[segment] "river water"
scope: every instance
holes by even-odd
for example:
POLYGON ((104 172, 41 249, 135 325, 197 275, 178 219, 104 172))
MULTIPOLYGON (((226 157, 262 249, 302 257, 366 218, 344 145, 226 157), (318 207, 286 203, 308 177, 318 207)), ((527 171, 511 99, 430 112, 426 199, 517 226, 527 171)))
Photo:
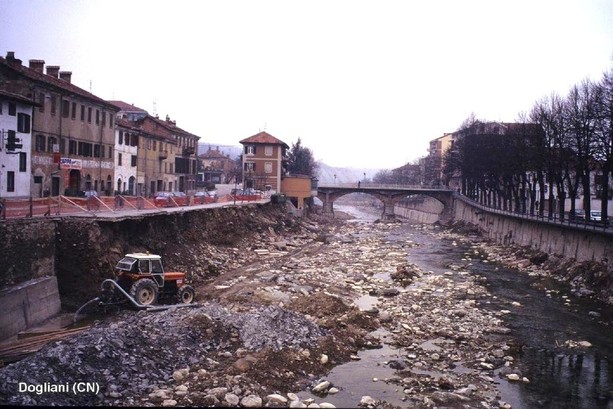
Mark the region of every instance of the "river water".
MULTIPOLYGON (((403 223, 388 233, 387 241, 404 240, 408 237, 420 245, 410 250, 407 261, 435 274, 444 274, 450 264, 465 263, 472 275, 479 275, 493 297, 479 304, 481 308, 500 311, 513 302, 521 304, 521 308, 514 309, 504 316, 505 326, 512 330, 511 334, 522 348, 514 363, 530 383, 511 383, 501 379, 498 387, 501 399, 515 408, 613 409, 613 308, 605 304, 572 295, 568 287, 548 278, 529 276, 483 260, 476 247, 436 237, 428 230, 403 223), (587 341, 592 345, 588 348, 570 348, 563 345, 568 341, 587 341)), ((344 385, 337 395, 329 395, 325 400, 339 407, 351 406, 360 401, 360 396, 369 395, 400 407, 407 407, 401 390, 393 385, 375 381, 394 376, 394 370, 381 363, 398 358, 402 352, 386 344, 386 330, 379 330, 378 334, 383 341, 383 348, 359 352, 360 360, 335 367, 326 378, 334 384, 344 385)), ((334 206, 339 210, 355 215, 353 222, 372 223, 379 215, 349 206, 334 206)), ((376 297, 364 296, 355 301, 361 309, 367 309, 376 304, 376 297)), ((303 392, 302 397, 313 396, 303 392)))

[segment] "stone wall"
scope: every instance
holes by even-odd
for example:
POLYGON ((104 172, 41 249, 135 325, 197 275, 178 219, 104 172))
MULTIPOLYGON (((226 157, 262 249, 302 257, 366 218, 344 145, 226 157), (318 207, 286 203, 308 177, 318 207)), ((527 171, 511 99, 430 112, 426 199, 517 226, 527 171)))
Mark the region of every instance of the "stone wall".
POLYGON ((416 196, 404 199, 394 206, 394 211, 395 215, 420 223, 432 224, 440 220, 445 206, 438 200, 425 196, 416 196))
POLYGON ((20 219, 16 220, 7 220, 0 223, 0 290, 26 281, 55 274, 55 244, 56 222, 48 219, 20 219))

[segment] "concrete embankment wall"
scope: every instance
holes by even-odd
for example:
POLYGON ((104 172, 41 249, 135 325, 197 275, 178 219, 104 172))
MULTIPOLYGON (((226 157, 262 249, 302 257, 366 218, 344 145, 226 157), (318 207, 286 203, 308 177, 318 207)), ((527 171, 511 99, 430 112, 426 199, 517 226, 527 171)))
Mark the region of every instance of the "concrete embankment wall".
MULTIPOLYGON (((591 261, 613 263, 613 236, 597 229, 589 230, 573 226, 562 226, 513 216, 487 212, 487 210, 455 198, 453 208, 450 212, 453 220, 461 220, 477 227, 485 237, 502 244, 525 246, 567 259, 574 259, 578 261, 591 261)), ((439 221, 443 212, 443 205, 435 199, 418 196, 396 204, 395 209, 396 215, 421 223, 433 223, 439 221)))
POLYGON ((435 199, 425 196, 419 196, 406 199, 394 206, 394 211, 395 215, 420 223, 432 224, 440 220, 444 207, 442 203, 435 199))
POLYGON ((586 230, 582 228, 567 225, 563 226, 541 222, 508 215, 492 213, 458 199, 454 200, 453 216, 454 220, 461 220, 478 227, 484 236, 501 244, 525 246, 567 259, 574 259, 578 261, 594 261, 609 264, 613 262, 613 235, 597 230, 586 230))

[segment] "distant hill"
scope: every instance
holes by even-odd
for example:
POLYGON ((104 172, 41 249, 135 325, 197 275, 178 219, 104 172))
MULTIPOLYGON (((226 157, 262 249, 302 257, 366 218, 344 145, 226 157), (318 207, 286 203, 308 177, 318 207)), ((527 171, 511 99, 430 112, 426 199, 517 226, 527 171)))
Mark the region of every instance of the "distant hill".
POLYGON ((333 167, 321 162, 318 162, 317 176, 320 184, 347 183, 356 183, 365 179, 365 175, 367 180, 371 180, 381 169, 367 168, 341 168, 333 167))

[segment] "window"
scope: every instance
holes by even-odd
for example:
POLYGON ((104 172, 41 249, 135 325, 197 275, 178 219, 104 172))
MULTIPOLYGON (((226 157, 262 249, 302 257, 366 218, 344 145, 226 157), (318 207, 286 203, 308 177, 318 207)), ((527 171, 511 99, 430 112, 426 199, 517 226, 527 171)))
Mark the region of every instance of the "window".
POLYGON ((106 113, 104 110, 102 113, 102 126, 105 127, 106 125, 106 113))
POLYGON ((38 102, 40 106, 39 107, 39 112, 44 112, 45 110, 45 94, 41 92, 41 93, 38 94, 38 102))
POLYGON ((137 157, 136 155, 132 155, 131 158, 131 165, 132 167, 136 167, 137 165, 137 157))
POLYGON ((113 116, 111 115, 109 115, 109 127, 111 127, 112 129, 113 125, 113 116))
POLYGON ((255 171, 255 163, 253 162, 246 162, 244 168, 245 171, 255 171))
POLYGON ((265 173, 272 173, 273 171, 273 169, 272 162, 265 162, 265 173))
POLYGON ((69 155, 76 155, 77 151, 77 142, 75 141, 69 141, 69 155))
POLYGON ((156 149, 157 141, 154 140, 153 142, 153 146, 152 150, 155 151, 156 151, 156 149))
POLYGON ((76 102, 72 102, 71 119, 73 119, 73 121, 76 117, 76 109, 77 105, 76 102))
POLYGON ((96 110, 95 124, 98 125, 99 125, 100 121, 100 112, 97 108, 96 110))
POLYGON ((118 166, 122 166, 122 155, 120 152, 118 155, 118 166))
POLYGON ((55 116, 56 110, 57 99, 55 95, 52 95, 51 98, 51 114, 55 116))
POLYGON ((271 145, 266 145, 265 148, 265 155, 268 156, 272 156, 273 154, 273 146, 271 145))
POLYGON ((7 171, 7 192, 14 192, 15 190, 15 175, 14 171, 7 171))
POLYGON ((253 145, 248 145, 246 146, 245 147, 245 154, 255 154, 256 152, 256 147, 253 145))
POLYGON ((93 155, 93 148, 91 143, 83 142, 78 142, 78 154, 82 156, 88 157, 92 157, 93 155))
POLYGON ((56 137, 51 136, 51 137, 48 138, 47 145, 47 151, 50 152, 54 152, 54 150, 56 147, 57 141, 56 137))
POLYGON ((101 146, 99 145, 95 145, 94 148, 94 157, 100 157, 101 151, 101 146))
POLYGON ((8 105, 8 114, 11 116, 16 116, 16 104, 12 102, 9 102, 8 105))
POLYGON ((111 158, 113 157, 113 149, 110 145, 108 148, 108 157, 111 158))
POLYGON ((80 117, 81 121, 84 121, 85 119, 85 106, 83 105, 81 105, 81 113, 80 117))
POLYGON ((35 144, 35 148, 37 152, 45 152, 46 150, 46 139, 44 135, 40 135, 40 134, 36 136, 35 144))
POLYGON ((118 143, 119 145, 123 144, 123 131, 119 131, 118 136, 118 143))
POLYGON ((63 100, 62 103, 62 115, 64 118, 68 118, 69 116, 70 106, 70 102, 66 100, 63 100))
POLYGON ((30 115, 23 113, 19 113, 18 116, 18 132, 25 133, 30 133, 31 118, 30 115))
POLYGON ((20 152, 19 155, 19 171, 22 172, 26 172, 27 168, 27 153, 25 152, 20 152))
POLYGON ((88 115, 87 119, 88 123, 91 123, 92 119, 92 108, 90 107, 88 107, 88 115))

